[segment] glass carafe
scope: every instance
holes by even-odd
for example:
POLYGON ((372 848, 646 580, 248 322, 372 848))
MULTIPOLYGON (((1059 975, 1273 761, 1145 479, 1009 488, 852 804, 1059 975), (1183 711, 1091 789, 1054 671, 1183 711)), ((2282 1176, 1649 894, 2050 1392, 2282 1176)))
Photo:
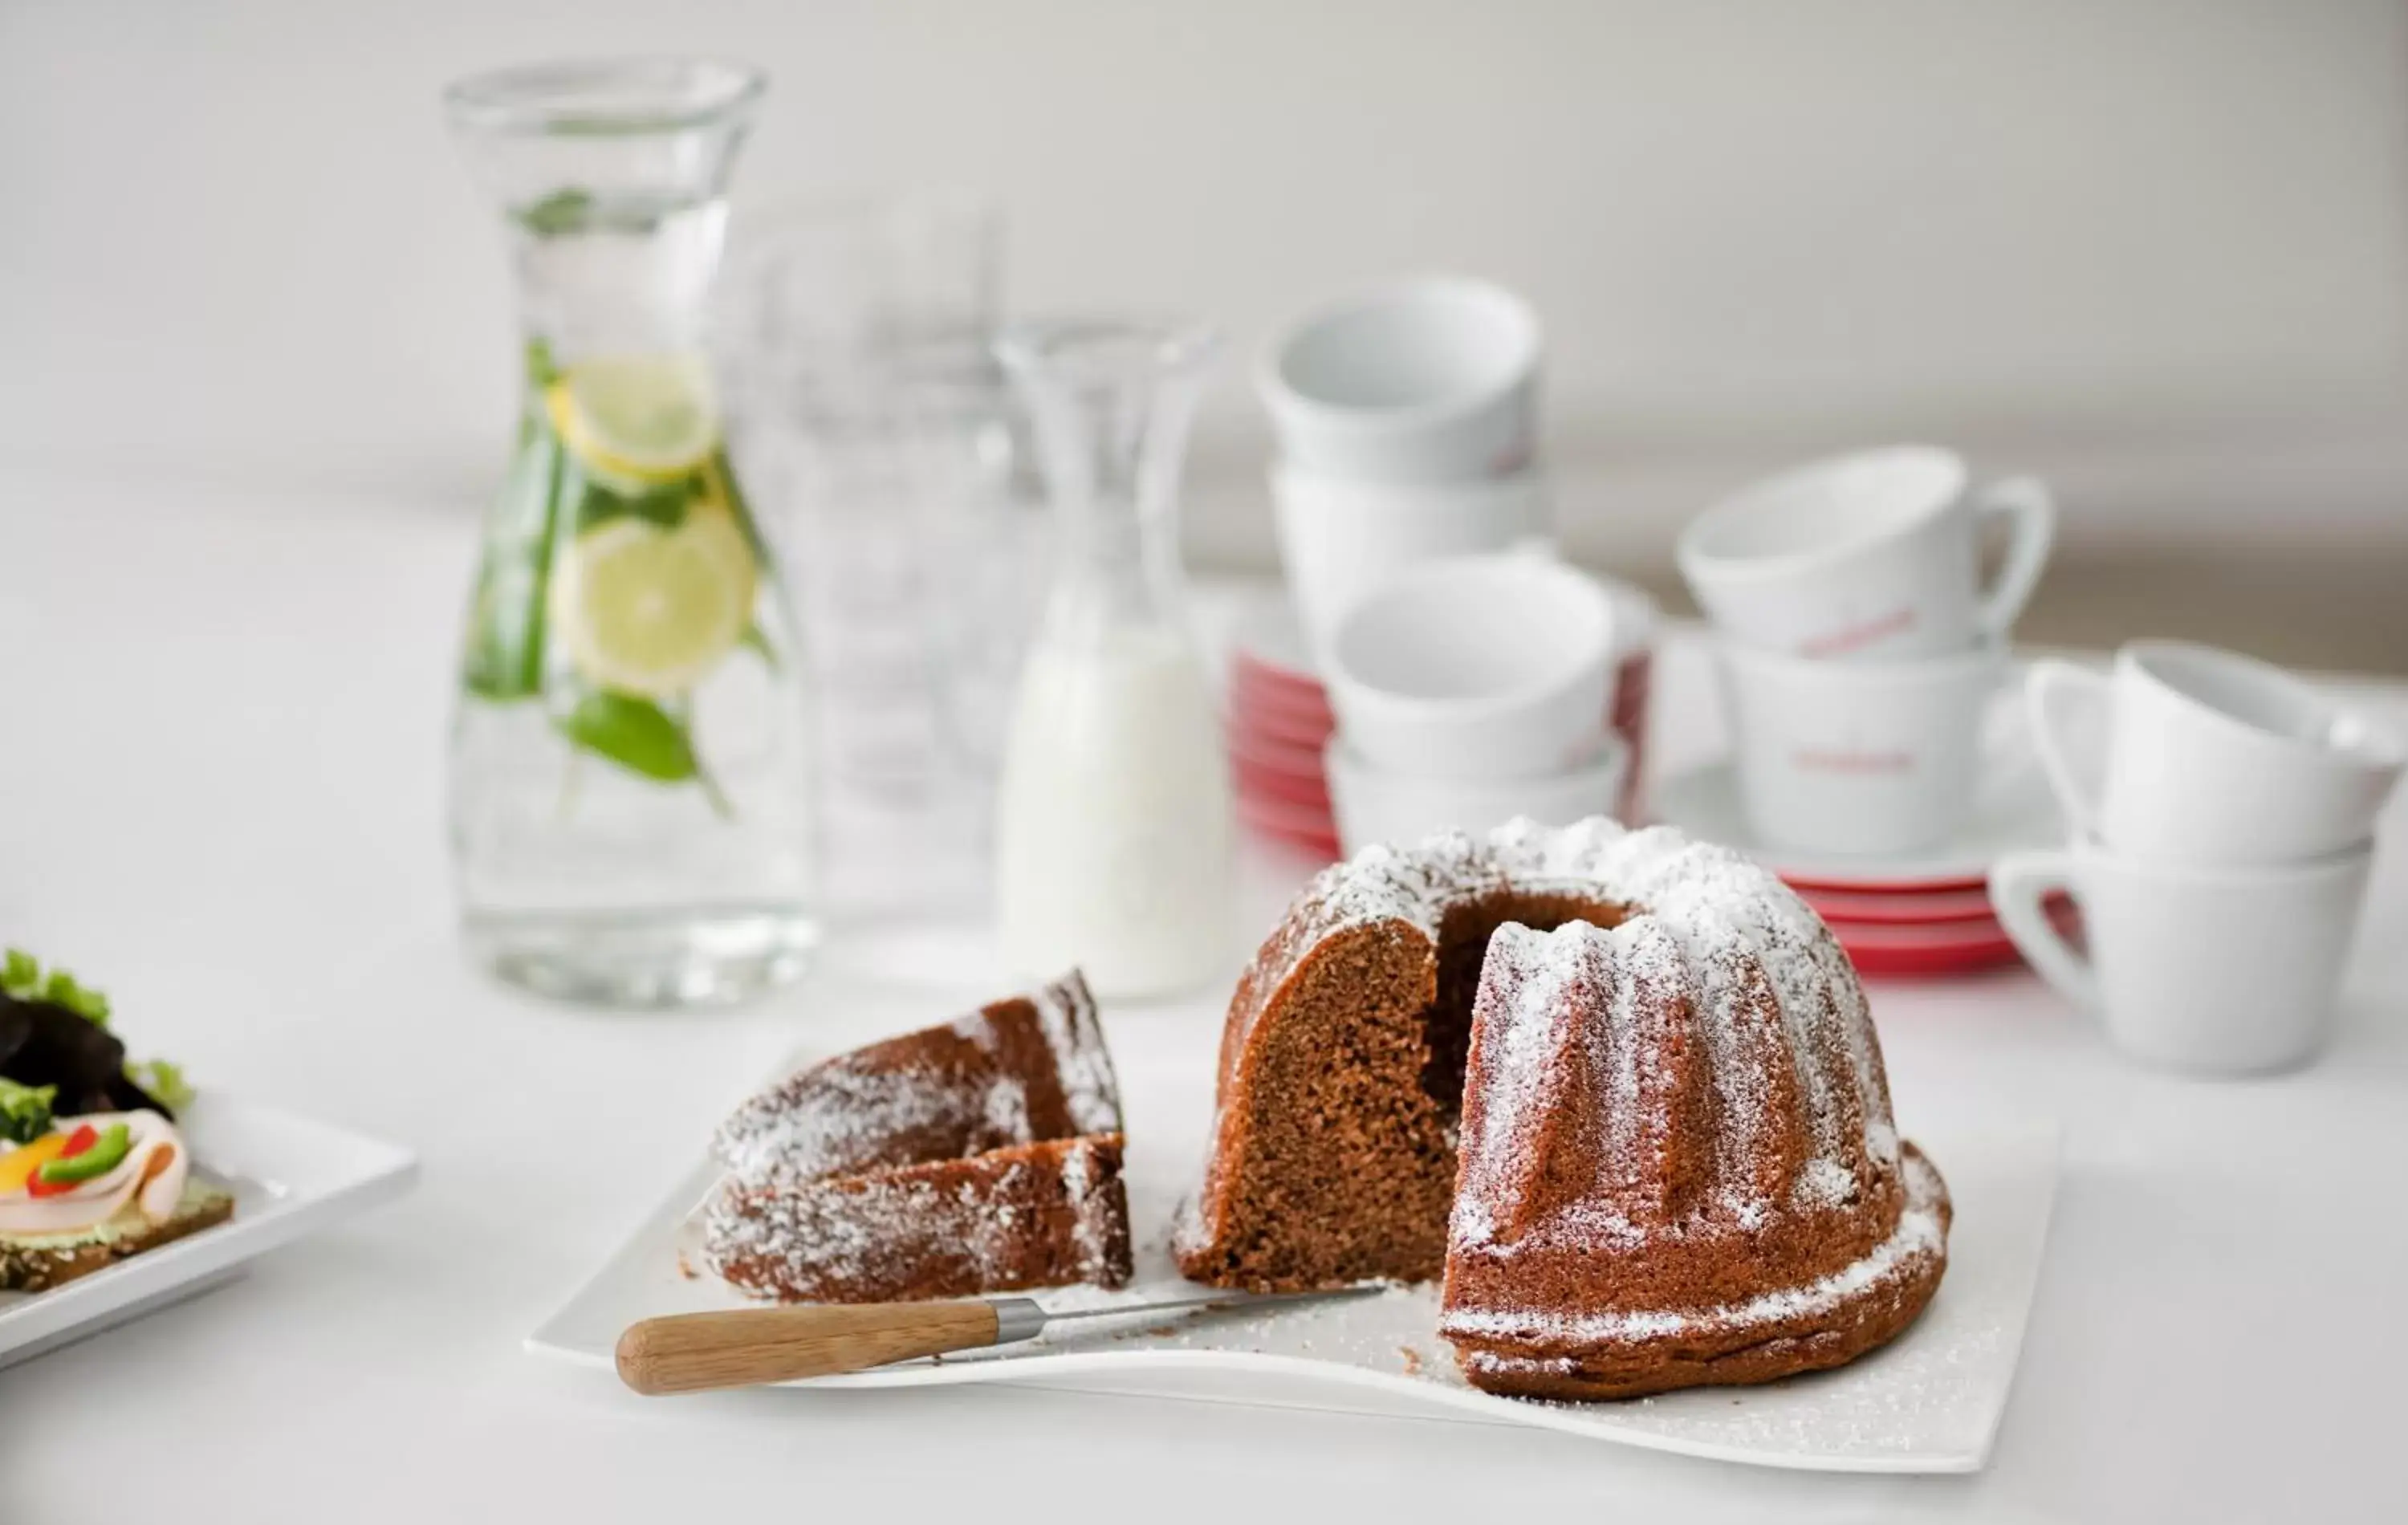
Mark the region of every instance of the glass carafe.
POLYGON ((1024 669, 996 801, 997 928, 1005 959, 1031 976, 1079 966, 1100 995, 1140 998, 1189 990, 1224 971, 1230 922, 1230 798, 1214 703, 1184 617, 1176 521, 1177 484, 1190 421, 1217 343, 1208 329, 1109 323, 1034 325, 1009 332, 997 351, 1026 400, 1056 512, 1054 567, 1044 611, 1024 669))
POLYGON ((729 65, 666 59, 528 66, 463 79, 446 93, 450 119, 502 211, 516 276, 525 370, 515 459, 490 513, 467 619, 451 757, 450 822, 465 934, 473 956, 510 980, 569 998, 629 1005, 737 1000, 796 972, 813 938, 806 756, 789 620, 774 560, 728 462, 704 329, 725 223, 724 181, 764 84, 759 74, 729 65))

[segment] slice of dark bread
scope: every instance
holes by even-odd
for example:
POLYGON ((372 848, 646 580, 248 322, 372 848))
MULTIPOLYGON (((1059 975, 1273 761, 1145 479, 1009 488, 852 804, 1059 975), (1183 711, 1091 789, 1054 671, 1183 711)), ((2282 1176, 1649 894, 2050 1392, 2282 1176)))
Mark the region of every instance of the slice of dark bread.
POLYGON ((162 1244, 231 1219, 235 1198, 222 1188, 189 1181, 177 1213, 165 1221, 135 1231, 105 1236, 96 1234, 64 1243, 23 1244, 0 1234, 0 1291, 37 1292, 52 1288, 162 1244))

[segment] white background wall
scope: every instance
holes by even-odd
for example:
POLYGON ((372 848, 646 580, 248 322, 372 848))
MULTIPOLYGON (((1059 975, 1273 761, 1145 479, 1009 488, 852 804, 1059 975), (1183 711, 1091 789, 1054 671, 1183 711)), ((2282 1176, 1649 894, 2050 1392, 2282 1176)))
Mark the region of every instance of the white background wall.
MULTIPOLYGON (((739 55, 772 71, 771 104, 738 176, 741 201, 867 185, 943 180, 998 192, 1013 214, 1011 292, 1019 308, 1169 307, 1216 314, 1248 348, 1278 316, 1346 284, 1418 266, 1482 271, 1528 292, 1553 341, 1552 444, 1575 545, 1605 556, 1654 557, 1705 495, 1794 453, 1889 436, 1936 435, 2060 478, 2076 545, 2408 540, 2408 10, 2392 0, 2028 0, 1996 4, 1318 0, 0 0, 0 462, 405 487, 476 500, 497 468, 512 401, 510 317, 497 235, 445 134, 435 94, 450 76, 529 56, 663 49, 739 55)), ((1199 462, 1192 540, 1209 558, 1267 555, 1256 412, 1235 374, 1219 389, 1199 462)))

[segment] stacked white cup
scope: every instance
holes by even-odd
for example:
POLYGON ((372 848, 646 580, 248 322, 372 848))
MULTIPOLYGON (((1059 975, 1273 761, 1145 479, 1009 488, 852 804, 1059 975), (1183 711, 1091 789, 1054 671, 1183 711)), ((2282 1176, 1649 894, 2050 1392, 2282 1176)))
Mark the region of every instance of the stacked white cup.
POLYGON ((2136 641, 2121 649, 2109 675, 2053 661, 2034 666, 2025 694, 2036 747, 2075 835, 2066 850, 2011 854, 1993 867, 1990 892, 2001 922, 2032 965, 2072 1000, 2098 1013, 2116 1043, 2145 1061, 2202 1072, 2244 1073, 2289 1068, 2312 1058, 2330 1036, 2341 977, 2372 865, 2375 821, 2408 756, 2401 742, 2279 669, 2245 656, 2180 641, 2136 641), (2045 898, 2069 893, 2081 908, 2087 953, 2068 942, 2042 910, 2045 898))
POLYGON ((2006 640, 2046 561, 2056 524, 2052 496, 2035 478, 2012 478, 1976 486, 1962 457, 1936 447, 1896 446, 1815 462, 1757 483, 1712 507, 1686 526, 1678 552, 1686 583, 1718 631, 1724 697, 1734 734, 1741 795, 1755 832, 1769 844, 1819 852, 1877 856, 1908 853, 1941 843, 1966 824, 2000 739, 1985 733, 1985 712, 2007 669, 2006 640), (2008 548, 1992 586, 1980 585, 1983 529, 1994 520, 2008 525, 2008 548))
POLYGON ((1412 842, 1447 829, 1480 830, 1523 816, 1551 827, 1617 812, 1631 764, 1630 749, 1606 724, 1615 681, 1616 610, 1604 586, 1577 569, 1540 554, 1512 553, 1437 560, 1396 575, 1349 606, 1329 640, 1323 662, 1338 731, 1326 747, 1326 768, 1341 843, 1350 853, 1375 842, 1412 842))
POLYGON ((1262 359, 1256 381, 1274 425, 1280 454, 1270 473, 1283 565, 1310 645, 1324 649, 1347 606, 1394 572, 1434 558, 1498 552, 1546 534, 1549 515, 1545 482, 1536 460, 1541 339, 1537 317, 1520 296, 1489 283, 1454 277, 1426 277, 1386 286, 1314 309, 1275 337, 1262 359))
POLYGON ((1273 339, 1256 377, 1281 451, 1270 473, 1282 557, 1302 627, 1325 678, 1339 727, 1324 759, 1342 846, 1487 827, 1522 813, 1552 825, 1621 808, 1630 755, 1606 725, 1617 662, 1653 606, 1623 611, 1601 584, 1551 560, 1547 484, 1537 457, 1541 338, 1537 317, 1521 297, 1485 281, 1425 276, 1343 299, 1311 312, 1273 339))

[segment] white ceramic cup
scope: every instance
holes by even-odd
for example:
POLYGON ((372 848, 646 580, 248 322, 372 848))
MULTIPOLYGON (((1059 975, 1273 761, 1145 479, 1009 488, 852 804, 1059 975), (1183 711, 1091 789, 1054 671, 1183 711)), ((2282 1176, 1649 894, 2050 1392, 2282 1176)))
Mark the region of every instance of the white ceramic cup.
POLYGON ((2189 1071, 2235 1074, 2289 1068, 2310 1059, 2329 1039, 2339 985, 2369 875, 2372 844, 2307 862, 2273 867, 2214 869, 2144 862, 2086 840, 2067 849, 2010 853, 1994 864, 1989 880, 1993 906, 2010 937, 2039 973, 2077 1005, 2099 1014, 2115 1044, 2144 1061, 2189 1071), (2069 943, 2042 909, 2045 899, 2059 889, 2070 893, 2081 909, 2087 956, 2069 943))
POLYGON ((1477 780, 1543 777, 1561 772, 1588 757, 1608 714, 1617 655, 1612 598, 1597 581, 1563 564, 1536 556, 1510 554, 1434 561, 1395 575, 1354 602, 1340 618, 1324 655, 1326 683, 1340 732, 1363 759, 1381 769, 1434 778, 1477 780))
POLYGON ((1627 746, 1609 733, 1599 733, 1589 758, 1559 773, 1540 777, 1484 780, 1437 779, 1374 767, 1337 737, 1326 747, 1325 765, 1340 842, 1347 855, 1375 843, 1410 843, 1447 830, 1481 832, 1523 815, 1549 827, 1566 826, 1593 815, 1617 813, 1631 761, 1627 746))
POLYGON ((1756 832, 1768 843, 1819 852, 1869 856, 1915 851, 1946 840, 1970 818, 1991 745, 1985 732, 1988 703, 2008 671, 2003 648, 1992 645, 1947 657, 1874 664, 1840 664, 1766 652, 1724 640, 1720 652, 1726 707, 1733 733, 1742 800, 1756 832))
POLYGON ((1283 568, 1310 647, 1325 647, 1340 616, 1355 598, 1401 569, 1437 559, 1496 552, 1546 534, 1548 516, 1546 480, 1534 468, 1499 479, 1460 482, 1398 483, 1330 476, 1283 462, 1271 469, 1270 482, 1283 568))
POLYGON ((2026 700, 2036 749, 2068 817, 2116 852, 2169 865, 2264 865, 2317 858, 2365 841, 2402 769, 2402 745, 2277 667, 2236 654, 2179 641, 2143 641, 2125 645, 2107 674, 2057 661, 2036 663, 2027 679, 2026 700))
POLYGON ((1269 410, 1283 457, 1299 468, 1329 476, 1391 482, 1466 482, 1513 476, 1528 468, 1535 456, 1541 341, 1538 319, 1522 297, 1488 282, 1452 277, 1424 277, 1342 299, 1307 314, 1274 338, 1258 367, 1257 387, 1269 410))
POLYGON ((1933 447, 1900 445, 1815 462, 1756 484, 1714 505, 1690 523, 1679 540, 1678 565, 1701 608, 1723 633, 1764 649, 1835 661, 1882 661, 1952 655, 2004 637, 2026 603, 2047 559, 2056 524, 2053 498, 2036 478, 2012 478, 1972 488, 1967 464, 1956 453, 1933 447), (1986 591, 1978 586, 1982 531, 1994 519, 2011 524, 2009 546, 1996 584, 1986 591))

